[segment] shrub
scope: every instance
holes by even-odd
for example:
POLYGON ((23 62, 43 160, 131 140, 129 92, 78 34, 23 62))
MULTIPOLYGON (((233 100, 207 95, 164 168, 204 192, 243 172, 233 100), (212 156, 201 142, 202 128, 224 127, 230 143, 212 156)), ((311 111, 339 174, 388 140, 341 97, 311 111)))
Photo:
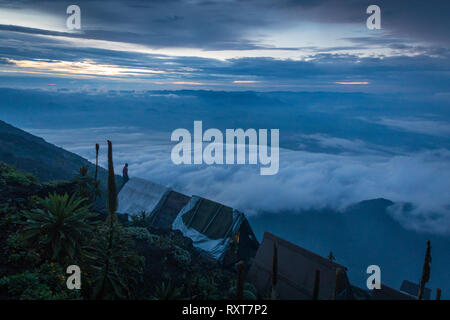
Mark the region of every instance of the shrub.
POLYGON ((189 252, 178 246, 177 245, 173 245, 170 252, 172 257, 178 265, 186 267, 191 263, 191 256, 189 252))
POLYGON ((107 223, 103 225, 95 232, 96 236, 92 240, 90 244, 86 248, 86 268, 91 277, 92 287, 92 297, 105 299, 128 298, 132 297, 133 293, 133 286, 139 282, 144 263, 144 258, 138 255, 132 250, 134 243, 130 236, 119 223, 116 222, 111 225, 107 223))
POLYGON ((25 173, 16 169, 12 166, 8 165, 4 163, 0 163, 0 186, 8 185, 21 186, 30 186, 38 183, 37 178, 33 175, 29 173, 25 173))
POLYGON ((7 245, 9 254, 8 257, 8 262, 15 265, 30 266, 36 265, 41 260, 39 252, 35 248, 31 248, 27 246, 27 242, 23 234, 17 233, 10 235, 7 239, 7 245))
POLYGON ((65 276, 62 267, 55 263, 45 263, 40 268, 33 271, 28 270, 22 273, 0 278, 0 290, 5 292, 8 299, 33 300, 50 300, 73 299, 80 299, 80 294, 76 291, 68 290, 65 283, 65 276))
MULTIPOLYGON (((251 283, 245 282, 243 286, 243 300, 257 300, 257 291, 256 289, 251 283)), ((229 291, 229 297, 232 299, 236 299, 236 285, 235 285, 231 287, 229 291)))
POLYGON ((157 240, 159 237, 159 236, 151 234, 146 228, 140 227, 129 227, 125 229, 127 233, 131 235, 134 239, 139 240, 144 240, 152 242, 157 240))
POLYGON ((79 170, 79 174, 72 180, 75 184, 75 191, 78 197, 87 199, 91 203, 93 204, 96 198, 101 196, 100 186, 100 182, 93 177, 88 175, 88 166, 82 166, 79 170))
POLYGON ((171 281, 170 280, 166 283, 162 282, 160 286, 156 286, 154 291, 153 294, 150 299, 153 300, 173 300, 180 299, 181 297, 182 292, 182 288, 176 288, 171 285, 171 281))
POLYGON ((132 225, 132 226, 139 227, 144 227, 144 228, 149 226, 150 215, 145 211, 141 211, 138 215, 131 215, 132 225))
POLYGON ((95 215, 89 211, 87 207, 83 206, 84 199, 75 199, 73 194, 71 198, 66 194, 63 196, 51 193, 47 199, 37 198, 38 205, 42 206, 42 209, 36 209, 23 213, 26 221, 22 222, 25 238, 32 241, 37 241, 42 244, 53 260, 62 261, 69 259, 72 261, 79 256, 83 243, 91 236, 93 229, 93 222, 89 220, 95 215))

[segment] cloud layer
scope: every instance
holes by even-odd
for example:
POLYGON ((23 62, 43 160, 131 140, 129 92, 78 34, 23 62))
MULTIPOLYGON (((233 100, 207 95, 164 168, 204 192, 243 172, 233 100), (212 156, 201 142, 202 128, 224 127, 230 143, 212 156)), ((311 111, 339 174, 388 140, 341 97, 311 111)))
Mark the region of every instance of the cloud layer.
MULTIPOLYGON (((348 1, 330 0, 260 0, 240 1, 180 0, 144 2, 137 0, 132 1, 116 0, 107 2, 80 0, 76 3, 81 7, 84 26, 83 37, 113 41, 122 41, 153 46, 173 46, 192 47, 217 50, 224 49, 257 49, 271 46, 257 41, 265 31, 304 27, 306 23, 322 23, 334 27, 328 29, 332 34, 335 28, 344 31, 347 24, 365 27, 366 8, 373 3, 367 0, 352 0, 348 1)), ((447 31, 449 27, 448 19, 435 19, 450 9, 448 1, 436 0, 432 4, 418 0, 398 0, 396 1, 377 1, 382 10, 382 27, 387 30, 389 35, 448 45, 447 31)), ((17 16, 25 26, 32 24, 44 24, 44 20, 54 19, 54 30, 64 30, 67 4, 53 1, 26 1, 1 1, 0 5, 8 15, 3 18, 10 18, 8 22, 15 22, 11 17, 17 16)))
MULTIPOLYGON (((257 166, 194 166, 185 165, 175 166, 170 159, 170 135, 166 133, 144 132, 136 128, 127 128, 97 128, 77 129, 72 131, 50 130, 32 130, 30 131, 81 155, 93 161, 94 151, 92 147, 95 143, 109 139, 113 140, 116 169, 120 173, 121 166, 127 161, 130 165, 130 175, 145 178, 172 187, 189 195, 194 194, 204 196, 242 210, 248 214, 256 214, 262 211, 280 212, 285 211, 298 211, 302 209, 331 207, 339 210, 353 203, 368 199, 383 197, 399 203, 409 202, 414 206, 407 212, 396 207, 391 213, 406 227, 422 231, 450 234, 450 205, 447 193, 450 188, 450 150, 446 149, 418 152, 401 155, 387 155, 374 150, 363 154, 332 154, 280 149, 280 172, 274 176, 260 176, 257 166), (72 143, 72 141, 83 141, 83 143, 72 143)), ((328 145, 349 146, 349 142, 329 137, 328 145)), ((102 143, 101 164, 106 166, 105 151, 106 146, 102 143)), ((325 143, 326 136, 315 136, 321 143, 325 143)), ((363 142, 357 140, 351 148, 359 147, 363 142)))
POLYGON ((384 1, 379 4, 382 9, 382 30, 370 31, 365 27, 366 9, 371 2, 363 0, 340 1, 332 0, 296 1, 292 0, 206 1, 175 0, 146 3, 139 1, 83 1, 76 2, 81 7, 83 26, 81 32, 70 32, 65 28, 66 4, 54 1, 0 1, 0 85, 15 86, 47 86, 49 82, 57 87, 70 85, 78 88, 86 84, 121 88, 170 89, 195 87, 225 90, 341 90, 412 92, 426 91, 445 92, 448 86, 449 54, 448 19, 436 19, 441 13, 449 10, 449 1, 435 1, 431 4, 414 0, 384 1))

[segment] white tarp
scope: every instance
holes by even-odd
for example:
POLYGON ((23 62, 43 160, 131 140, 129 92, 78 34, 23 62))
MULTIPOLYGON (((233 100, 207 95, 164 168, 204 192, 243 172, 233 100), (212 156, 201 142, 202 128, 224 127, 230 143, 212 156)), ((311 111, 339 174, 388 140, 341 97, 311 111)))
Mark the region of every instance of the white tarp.
POLYGON ((124 186, 119 193, 118 198, 118 213, 127 213, 131 215, 139 214, 141 211, 145 211, 149 214, 152 212, 161 199, 170 189, 164 186, 154 183, 150 181, 138 178, 131 178, 124 186))
POLYGON ((188 228, 183 222, 182 216, 194 208, 200 199, 199 197, 193 196, 186 206, 179 212, 172 225, 172 229, 181 231, 185 237, 192 239, 194 246, 206 252, 210 256, 220 262, 222 262, 224 255, 233 235, 240 229, 241 224, 244 219, 244 215, 236 210, 233 209, 233 223, 231 231, 226 239, 218 239, 214 240, 199 232, 193 228, 188 228))

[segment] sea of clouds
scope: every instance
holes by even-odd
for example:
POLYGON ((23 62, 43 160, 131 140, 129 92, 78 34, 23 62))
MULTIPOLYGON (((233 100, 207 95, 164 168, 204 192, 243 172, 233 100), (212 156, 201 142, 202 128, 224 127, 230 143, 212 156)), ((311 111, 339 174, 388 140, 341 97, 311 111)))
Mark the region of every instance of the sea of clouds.
POLYGON ((27 129, 32 133, 43 137, 48 141, 78 154, 92 161, 95 160, 95 143, 101 143, 100 164, 106 168, 106 139, 113 140, 115 171, 120 175, 123 163, 129 163, 130 176, 148 179, 171 187, 189 195, 195 194, 215 200, 234 207, 250 215, 262 212, 300 211, 304 209, 329 207, 340 210, 353 203, 364 200, 382 197, 398 203, 390 209, 392 214, 404 227, 421 231, 443 234, 450 234, 450 200, 447 193, 450 188, 450 149, 425 150, 413 153, 400 153, 384 152, 365 144, 361 141, 345 141, 324 135, 305 137, 310 139, 315 138, 321 144, 333 144, 342 147, 342 153, 327 153, 298 150, 280 149, 280 168, 278 174, 273 176, 261 176, 257 165, 252 165, 173 165, 170 156, 171 150, 175 143, 170 141, 170 132, 153 132, 134 127, 102 127, 65 130, 55 129, 27 129), (412 203, 413 210, 403 211, 403 203, 412 203))

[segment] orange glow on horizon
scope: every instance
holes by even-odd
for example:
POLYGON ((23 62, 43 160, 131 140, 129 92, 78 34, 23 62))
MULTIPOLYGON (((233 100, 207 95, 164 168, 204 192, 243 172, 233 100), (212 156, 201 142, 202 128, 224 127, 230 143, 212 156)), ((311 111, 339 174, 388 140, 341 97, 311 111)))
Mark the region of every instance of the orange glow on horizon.
POLYGON ((175 81, 177 82, 172 82, 172 84, 183 85, 204 85, 204 83, 198 82, 181 81, 180 81, 175 81))
POLYGON ((233 81, 233 83, 238 84, 248 84, 257 83, 260 81, 244 80, 237 80, 233 81))
POLYGON ((336 84, 347 85, 367 85, 370 83, 366 81, 362 82, 336 82, 336 84))

